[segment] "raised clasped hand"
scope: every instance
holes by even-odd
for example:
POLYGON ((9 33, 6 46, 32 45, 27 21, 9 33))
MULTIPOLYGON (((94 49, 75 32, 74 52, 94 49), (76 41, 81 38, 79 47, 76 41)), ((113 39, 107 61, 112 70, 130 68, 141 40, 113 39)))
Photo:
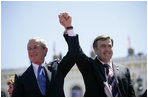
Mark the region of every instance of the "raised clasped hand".
POLYGON ((61 25, 65 27, 66 30, 66 27, 70 27, 71 26, 71 22, 72 22, 71 16, 69 16, 69 14, 65 12, 66 13, 60 13, 59 17, 59 21, 61 25))

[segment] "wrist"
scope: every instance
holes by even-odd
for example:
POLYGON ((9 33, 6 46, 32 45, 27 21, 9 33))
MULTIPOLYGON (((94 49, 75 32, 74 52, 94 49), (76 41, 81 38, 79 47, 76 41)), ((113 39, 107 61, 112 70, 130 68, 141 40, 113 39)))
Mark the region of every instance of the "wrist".
POLYGON ((67 25, 66 30, 72 30, 73 28, 73 26, 68 26, 67 25))
POLYGON ((68 34, 67 29, 65 29, 64 34, 68 34))

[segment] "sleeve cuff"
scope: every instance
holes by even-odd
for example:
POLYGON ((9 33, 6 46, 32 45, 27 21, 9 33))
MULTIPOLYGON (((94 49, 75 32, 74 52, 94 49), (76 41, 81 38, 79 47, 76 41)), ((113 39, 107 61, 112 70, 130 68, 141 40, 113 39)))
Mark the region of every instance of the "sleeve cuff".
POLYGON ((67 30, 68 36, 76 36, 76 34, 75 34, 73 29, 69 30, 67 30))

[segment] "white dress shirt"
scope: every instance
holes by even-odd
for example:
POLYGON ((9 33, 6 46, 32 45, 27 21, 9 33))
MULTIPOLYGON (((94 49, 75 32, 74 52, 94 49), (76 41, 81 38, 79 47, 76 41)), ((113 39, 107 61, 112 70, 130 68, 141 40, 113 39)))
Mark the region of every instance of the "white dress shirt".
MULTIPOLYGON (((45 66, 45 61, 40 65, 39 65, 32 63, 35 76, 36 76, 36 80, 37 79, 38 67, 41 66, 45 66)), ((45 72, 42 68, 41 71, 43 71, 43 72, 45 76, 45 72)))
MULTIPOLYGON (((108 98, 109 97, 113 97, 112 92, 110 88, 110 86, 107 81, 103 83, 105 84, 104 91, 108 98)), ((111 70, 114 75, 113 71, 111 59, 108 63, 105 63, 98 58, 99 61, 103 64, 108 64, 109 66, 109 73, 111 70)), ((105 73, 106 80, 107 80, 106 69, 104 67, 105 73)))

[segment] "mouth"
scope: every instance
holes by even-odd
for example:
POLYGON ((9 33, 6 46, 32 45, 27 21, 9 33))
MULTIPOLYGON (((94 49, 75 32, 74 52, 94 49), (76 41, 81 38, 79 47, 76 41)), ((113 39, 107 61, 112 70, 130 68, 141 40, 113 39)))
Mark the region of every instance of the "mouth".
POLYGON ((111 54, 107 53, 104 53, 105 56, 109 56, 111 54))

